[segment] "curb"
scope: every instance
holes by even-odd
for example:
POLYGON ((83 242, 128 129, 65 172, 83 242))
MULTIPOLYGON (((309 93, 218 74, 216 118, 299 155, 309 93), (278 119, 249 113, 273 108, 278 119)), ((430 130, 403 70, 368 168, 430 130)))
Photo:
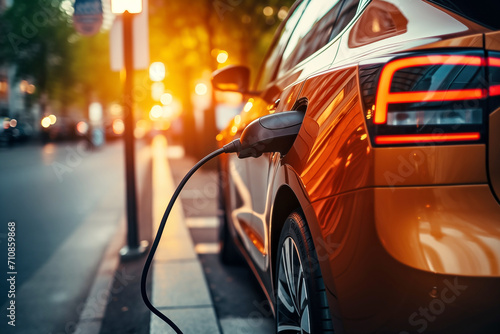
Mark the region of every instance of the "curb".
MULTIPOLYGON (((174 321, 185 334, 206 334, 220 333, 220 331, 211 297, 205 277, 184 218, 180 199, 173 208, 165 228, 164 233, 153 262, 152 293, 152 304, 174 321)), ((153 233, 156 233, 166 206, 175 188, 172 175, 167 157, 167 142, 164 136, 156 136, 152 144, 153 166, 153 233)), ((165 333, 175 333, 170 327, 152 313, 150 323, 150 333, 154 334, 165 333)))

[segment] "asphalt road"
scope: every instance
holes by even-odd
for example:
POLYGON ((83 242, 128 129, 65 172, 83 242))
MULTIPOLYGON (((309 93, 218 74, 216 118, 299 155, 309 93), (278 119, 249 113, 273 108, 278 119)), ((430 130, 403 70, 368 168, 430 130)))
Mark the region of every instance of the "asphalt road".
MULTIPOLYGON (((0 149, 0 278, 0 308, 0 333, 71 333, 77 321, 105 248, 115 232, 124 212, 124 163, 122 142, 108 143, 104 148, 90 152, 75 143, 32 144, 0 149), (9 222, 15 222, 15 251, 14 268, 8 268, 8 232, 9 222), (7 324, 7 305, 15 300, 15 328, 7 324), (13 286, 6 280, 14 276, 15 297, 11 298, 7 295, 13 286), (12 276, 8 272, 17 273, 12 276)), ((147 163, 138 160, 138 176, 147 163)))

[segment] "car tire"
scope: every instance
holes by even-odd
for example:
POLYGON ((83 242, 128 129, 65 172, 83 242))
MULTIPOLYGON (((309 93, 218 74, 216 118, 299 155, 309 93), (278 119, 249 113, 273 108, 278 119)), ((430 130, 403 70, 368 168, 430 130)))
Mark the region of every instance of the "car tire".
POLYGON ((276 291, 276 333, 280 334, 297 333, 334 333, 330 311, 327 301, 326 292, 317 256, 310 231, 302 214, 298 212, 294 212, 288 216, 282 230, 278 246, 278 256, 276 262, 276 279, 275 283, 276 291))

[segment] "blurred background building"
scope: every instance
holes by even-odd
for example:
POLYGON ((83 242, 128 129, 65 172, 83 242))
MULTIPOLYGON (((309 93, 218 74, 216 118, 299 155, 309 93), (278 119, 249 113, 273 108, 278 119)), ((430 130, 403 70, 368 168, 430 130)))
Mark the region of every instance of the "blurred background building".
MULTIPOLYGON (((136 50, 140 54, 147 51, 151 67, 135 71, 133 95, 137 138, 143 138, 154 132, 163 132, 175 140, 182 141, 188 154, 202 155, 214 145, 217 133, 245 104, 241 96, 228 94, 218 95, 218 104, 215 104, 210 82, 211 72, 226 65, 239 64, 250 66, 253 80, 275 30, 286 16, 293 1, 263 0, 254 1, 200 0, 187 1, 146 0, 149 47, 136 50), (206 149, 198 143, 207 143, 206 149), (163 75, 155 77, 156 71, 163 75)), ((16 131, 26 128, 27 137, 51 140, 74 137, 91 126, 90 106, 102 110, 102 126, 108 139, 119 138, 123 131, 121 100, 122 83, 119 71, 113 71, 110 54, 117 50, 112 28, 115 17, 110 11, 109 1, 102 0, 102 25, 94 35, 88 35, 77 32, 74 25, 75 0, 0 0, 0 115, 5 121, 17 120, 16 131)))

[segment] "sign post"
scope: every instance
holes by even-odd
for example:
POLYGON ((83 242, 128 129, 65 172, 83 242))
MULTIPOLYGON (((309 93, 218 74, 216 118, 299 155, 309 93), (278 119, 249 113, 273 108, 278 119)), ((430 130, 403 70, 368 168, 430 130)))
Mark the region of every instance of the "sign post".
POLYGON ((132 1, 125 2, 131 7, 123 7, 124 1, 113 0, 111 4, 113 12, 117 14, 122 13, 123 25, 123 37, 124 71, 123 99, 124 109, 124 121, 125 129, 124 133, 125 145, 126 192, 127 216, 127 225, 128 229, 127 238, 127 245, 120 250, 121 260, 127 260, 136 258, 145 254, 148 247, 148 241, 139 242, 138 229, 136 188, 135 171, 135 154, 134 131, 133 100, 133 73, 134 69, 133 54, 133 38, 132 33, 133 13, 139 13, 142 9, 142 0, 132 1), (139 3, 139 7, 133 7, 139 3))

